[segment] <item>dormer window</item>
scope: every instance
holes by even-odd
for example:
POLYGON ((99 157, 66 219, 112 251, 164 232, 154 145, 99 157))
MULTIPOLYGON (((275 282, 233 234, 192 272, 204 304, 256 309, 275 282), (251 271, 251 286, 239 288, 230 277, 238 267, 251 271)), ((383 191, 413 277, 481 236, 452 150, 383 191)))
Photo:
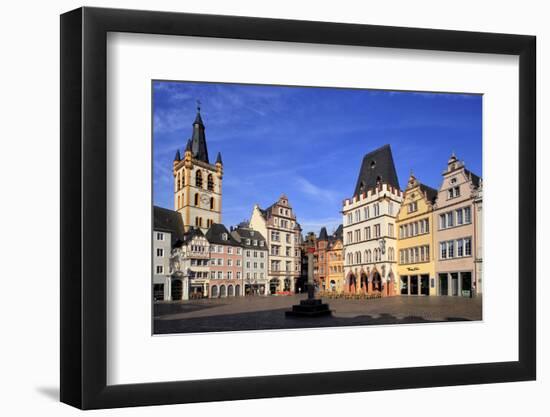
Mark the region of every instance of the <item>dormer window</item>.
POLYGON ((373 159, 370 164, 370 168, 373 169, 376 167, 376 163, 373 159))
POLYGON ((221 239, 225 241, 228 240, 228 236, 227 233, 222 233, 221 237, 223 238, 221 239))
POLYGON ((249 239, 247 239, 246 242, 247 245, 250 245, 251 244, 251 240, 249 239))

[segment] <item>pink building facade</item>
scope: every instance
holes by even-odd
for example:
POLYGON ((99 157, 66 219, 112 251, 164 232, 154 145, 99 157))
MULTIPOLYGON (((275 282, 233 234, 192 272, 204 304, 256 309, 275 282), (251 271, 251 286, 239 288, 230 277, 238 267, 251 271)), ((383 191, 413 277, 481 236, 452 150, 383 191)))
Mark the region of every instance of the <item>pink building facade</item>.
POLYGON ((243 257, 242 248, 239 243, 230 233, 224 225, 220 224, 213 224, 206 233, 206 237, 210 245, 210 263, 209 268, 210 272, 209 287, 209 298, 215 298, 238 297, 243 296, 244 292, 243 273, 243 257))

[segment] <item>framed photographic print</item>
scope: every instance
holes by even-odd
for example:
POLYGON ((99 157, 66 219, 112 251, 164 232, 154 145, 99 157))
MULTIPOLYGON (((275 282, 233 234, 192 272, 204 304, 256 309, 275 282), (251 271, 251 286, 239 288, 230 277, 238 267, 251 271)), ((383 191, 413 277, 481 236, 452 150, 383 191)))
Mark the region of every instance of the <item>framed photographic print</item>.
POLYGON ((84 409, 273 397, 532 380, 536 376, 535 163, 535 38, 530 36, 145 11, 83 8, 61 15, 61 257, 61 401, 84 409))

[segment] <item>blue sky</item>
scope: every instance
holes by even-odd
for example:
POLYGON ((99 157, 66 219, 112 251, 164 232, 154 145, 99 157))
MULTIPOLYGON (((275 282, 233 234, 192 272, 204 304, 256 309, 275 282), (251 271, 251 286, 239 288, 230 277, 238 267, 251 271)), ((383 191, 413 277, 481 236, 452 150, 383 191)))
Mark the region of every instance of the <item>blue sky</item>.
POLYGON ((264 208, 274 203, 283 192, 288 196, 304 232, 318 232, 323 225, 331 232, 341 221, 341 200, 352 196, 363 155, 387 143, 391 145, 400 184, 403 189, 411 170, 420 181, 435 188, 439 187, 448 158, 453 151, 475 174, 482 175, 482 97, 477 95, 347 89, 156 81, 153 85, 153 165, 154 205, 173 209, 173 187, 172 162, 177 149, 183 150, 191 134, 197 106, 196 101, 200 100, 210 159, 212 164, 219 150, 222 154, 224 168, 222 221, 228 227, 249 218, 255 202, 264 208))

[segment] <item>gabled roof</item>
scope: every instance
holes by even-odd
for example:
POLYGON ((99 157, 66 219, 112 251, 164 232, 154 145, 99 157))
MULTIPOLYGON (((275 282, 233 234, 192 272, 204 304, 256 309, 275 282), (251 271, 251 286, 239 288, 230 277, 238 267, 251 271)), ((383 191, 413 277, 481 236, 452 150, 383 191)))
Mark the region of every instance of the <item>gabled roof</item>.
POLYGON ((326 228, 327 227, 322 227, 319 234, 318 240, 322 240, 327 241, 328 239, 328 234, 326 228))
POLYGON ((472 184, 473 184, 475 188, 479 188, 481 182, 481 178, 475 174, 470 171, 466 169, 464 169, 466 176, 470 176, 471 178, 472 184))
POLYGON ((419 186, 423 193, 424 192, 429 202, 433 204, 437 198, 438 192, 437 190, 424 184, 420 183, 419 182, 419 186))
POLYGON ((354 196, 366 191, 375 187, 379 181, 383 184, 387 184, 395 188, 400 189, 390 144, 387 144, 365 155, 363 159, 354 192, 354 196))
POLYGON ((267 250, 267 243, 265 237, 259 232, 248 227, 238 227, 232 231, 231 234, 240 244, 242 246, 248 248, 260 250, 267 250), (253 244, 253 240, 258 240, 258 245, 254 246, 253 244), (260 241, 264 242, 264 246, 259 246, 260 241), (250 245, 247 244, 247 238, 251 241, 250 245))
POLYGON ((184 235, 184 239, 183 243, 187 244, 188 243, 195 237, 204 237, 204 234, 199 227, 191 227, 190 228, 184 235))
POLYGON ((240 243, 235 239, 224 225, 215 223, 210 226, 205 236, 210 243, 222 245, 236 246, 240 246, 240 243), (227 236, 227 240, 223 240, 223 236, 225 233, 227 236))
POLYGON ((343 224, 340 224, 337 228, 333 234, 333 236, 337 239, 342 240, 343 236, 343 224))
POLYGON ((153 230, 158 231, 167 232, 171 233, 171 244, 173 247, 176 243, 185 241, 183 220, 181 216, 178 212, 160 207, 154 205, 153 222, 153 230))

